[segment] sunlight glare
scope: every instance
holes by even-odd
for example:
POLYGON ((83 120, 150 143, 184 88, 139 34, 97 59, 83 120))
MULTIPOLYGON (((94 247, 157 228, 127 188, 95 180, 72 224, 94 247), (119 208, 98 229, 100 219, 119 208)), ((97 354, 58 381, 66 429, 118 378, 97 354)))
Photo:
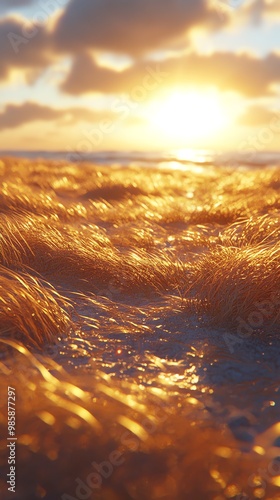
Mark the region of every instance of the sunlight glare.
POLYGON ((164 133, 168 137, 173 137, 185 139, 197 139, 210 136, 223 128, 227 122, 227 116, 219 97, 216 92, 200 93, 196 91, 190 91, 186 92, 180 91, 175 91, 166 98, 158 100, 151 105, 150 114, 152 123, 164 133))

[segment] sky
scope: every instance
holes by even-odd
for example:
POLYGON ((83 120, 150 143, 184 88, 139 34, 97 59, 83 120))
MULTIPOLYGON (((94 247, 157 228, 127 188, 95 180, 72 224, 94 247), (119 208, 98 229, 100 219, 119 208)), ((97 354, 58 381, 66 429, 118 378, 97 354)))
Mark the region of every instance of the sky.
POLYGON ((252 152, 280 149, 280 0, 1 0, 0 9, 0 150, 50 150, 91 152, 98 150, 153 150, 190 148, 252 152))

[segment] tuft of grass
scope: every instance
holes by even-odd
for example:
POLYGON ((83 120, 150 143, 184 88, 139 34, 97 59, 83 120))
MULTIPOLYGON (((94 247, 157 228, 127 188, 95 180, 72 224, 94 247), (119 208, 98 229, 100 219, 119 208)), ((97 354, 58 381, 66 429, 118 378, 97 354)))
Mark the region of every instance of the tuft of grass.
POLYGON ((57 341, 58 336, 67 334, 71 323, 69 313, 70 303, 59 294, 50 286, 29 275, 16 273, 1 266, 0 269, 0 336, 15 338, 21 340, 25 346, 41 347, 45 343, 53 343, 57 341))
POLYGON ((239 248, 218 246, 199 259, 194 266, 192 274, 192 284, 187 291, 196 297, 199 310, 207 313, 217 326, 236 326, 240 318, 247 322, 250 314, 262 309, 267 302, 267 312, 266 316, 268 325, 280 325, 280 313, 278 296, 280 289, 280 245, 277 243, 273 245, 263 244, 239 248))

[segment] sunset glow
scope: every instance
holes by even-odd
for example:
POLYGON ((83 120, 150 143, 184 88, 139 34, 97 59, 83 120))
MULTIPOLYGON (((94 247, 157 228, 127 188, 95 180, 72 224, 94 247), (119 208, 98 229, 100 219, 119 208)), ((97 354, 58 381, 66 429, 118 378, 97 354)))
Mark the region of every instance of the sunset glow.
POLYGON ((228 118, 216 93, 201 93, 194 91, 187 92, 179 91, 172 93, 164 100, 156 102, 151 105, 151 121, 157 127, 168 137, 175 137, 188 140, 192 139, 203 138, 213 135, 220 130, 227 123, 228 118))
POLYGON ((77 151, 82 143, 87 151, 185 149, 239 150, 241 144, 259 143, 258 150, 278 150, 279 138, 276 133, 270 134, 270 140, 266 142, 257 138, 268 136, 270 124, 275 121, 275 111, 279 108, 280 58, 279 2, 272 0, 225 1, 219 0, 135 0, 129 3, 118 0, 74 0, 68 1, 2 0, 0 7, 0 37, 1 41, 0 74, 0 149, 77 151), (85 139, 93 128, 100 137, 98 143, 85 144, 85 139), (103 121, 110 123, 104 134, 103 121))
POLYGON ((0 417, 0 500, 227 500, 280 500, 280 363, 280 0, 0 0, 0 374, 1 378, 0 417))

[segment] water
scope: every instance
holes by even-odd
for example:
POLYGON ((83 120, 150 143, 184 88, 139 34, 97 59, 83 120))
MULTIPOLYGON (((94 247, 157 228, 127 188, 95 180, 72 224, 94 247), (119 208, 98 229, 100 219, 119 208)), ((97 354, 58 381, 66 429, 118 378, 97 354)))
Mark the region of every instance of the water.
POLYGON ((220 152, 208 150, 180 149, 182 150, 158 151, 104 151, 87 153, 77 152, 53 151, 40 151, 17 150, 18 151, 4 150, 0 151, 0 156, 8 156, 31 159, 33 160, 37 159, 69 161, 74 163, 81 162, 90 162, 98 165, 109 166, 116 165, 127 166, 134 165, 146 167, 151 167, 178 168, 191 164, 206 165, 210 164, 215 165, 225 165, 237 168, 244 167, 280 165, 280 152, 272 151, 229 152, 220 152))

